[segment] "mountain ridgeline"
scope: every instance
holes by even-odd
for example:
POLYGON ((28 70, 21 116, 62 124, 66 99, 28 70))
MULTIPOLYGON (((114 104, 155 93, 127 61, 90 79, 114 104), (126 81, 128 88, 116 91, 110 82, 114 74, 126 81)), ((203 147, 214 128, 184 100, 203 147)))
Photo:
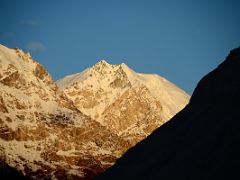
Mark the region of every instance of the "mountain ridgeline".
POLYGON ((239 169, 240 165, 240 110, 240 48, 231 51, 224 62, 211 72, 200 80, 190 100, 190 103, 180 112, 169 121, 155 131, 145 139, 129 150, 110 168, 107 171, 96 178, 98 180, 105 180, 112 179, 116 180, 135 179, 162 179, 166 180, 179 179, 199 180, 208 179, 240 179, 239 169))

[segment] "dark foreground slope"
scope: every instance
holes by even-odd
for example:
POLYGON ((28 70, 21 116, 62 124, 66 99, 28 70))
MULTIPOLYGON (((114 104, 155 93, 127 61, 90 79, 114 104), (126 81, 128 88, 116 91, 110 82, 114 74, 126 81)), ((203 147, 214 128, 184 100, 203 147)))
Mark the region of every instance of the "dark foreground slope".
POLYGON ((20 174, 17 170, 12 167, 11 167, 6 163, 5 162, 0 160, 0 179, 2 180, 6 179, 13 180, 11 179, 23 180, 27 178, 24 178, 22 174, 20 174))
POLYGON ((130 150, 112 167, 95 179, 101 180, 102 179, 106 180, 110 179, 114 180, 137 179, 185 179, 197 179, 201 180, 208 179, 240 179, 240 83, 240 48, 232 51, 221 65, 202 79, 199 83, 194 92, 189 105, 167 123, 158 129, 146 139, 130 150))

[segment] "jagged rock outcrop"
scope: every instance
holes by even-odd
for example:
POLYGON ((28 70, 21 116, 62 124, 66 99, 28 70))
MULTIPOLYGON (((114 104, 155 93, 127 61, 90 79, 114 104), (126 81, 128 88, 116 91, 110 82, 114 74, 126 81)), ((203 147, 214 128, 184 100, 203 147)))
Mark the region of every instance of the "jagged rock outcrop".
POLYGON ((174 180, 176 179, 193 180, 230 179, 240 179, 239 169, 240 155, 240 120, 240 103, 240 47, 231 52, 223 63, 219 65, 216 69, 204 77, 198 84, 193 94, 189 104, 179 113, 168 122, 153 132, 151 135, 131 149, 110 168, 96 179, 101 180, 105 180, 112 179, 116 180, 139 179, 155 179, 174 180))

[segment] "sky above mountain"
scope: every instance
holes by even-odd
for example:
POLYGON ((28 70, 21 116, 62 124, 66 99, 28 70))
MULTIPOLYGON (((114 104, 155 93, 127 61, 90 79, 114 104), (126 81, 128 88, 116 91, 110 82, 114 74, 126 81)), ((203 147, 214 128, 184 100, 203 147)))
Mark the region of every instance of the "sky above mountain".
POLYGON ((123 0, 119 1, 115 0, 78 0, 66 1, 54 0, 50 1, 46 0, 39 1, 35 0, 2 0, 0 6, 0 43, 9 47, 18 47, 31 53, 34 59, 38 60, 53 76, 55 80, 59 79, 67 75, 82 71, 86 68, 93 65, 101 59, 105 59, 110 63, 114 64, 125 63, 137 72, 152 73, 157 73, 171 81, 186 91, 191 94, 196 84, 202 76, 214 68, 221 62, 231 49, 239 47, 240 43, 240 13, 239 9, 240 5, 240 1, 236 0, 184 0, 180 1, 174 0, 123 0))

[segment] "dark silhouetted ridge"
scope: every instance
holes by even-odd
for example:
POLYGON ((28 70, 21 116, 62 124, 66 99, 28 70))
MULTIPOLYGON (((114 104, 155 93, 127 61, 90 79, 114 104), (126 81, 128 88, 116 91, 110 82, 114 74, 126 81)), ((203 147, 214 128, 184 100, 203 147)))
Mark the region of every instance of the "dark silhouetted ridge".
POLYGON ((198 84, 188 105, 167 123, 156 130, 146 139, 139 143, 133 148, 128 151, 124 156, 117 161, 115 165, 99 176, 95 179, 114 180, 137 179, 160 179, 164 180, 173 179, 175 180, 180 179, 202 180, 207 179, 240 179, 240 174, 239 170, 240 166, 240 48, 231 51, 224 62, 218 66, 215 70, 206 75, 198 84))

